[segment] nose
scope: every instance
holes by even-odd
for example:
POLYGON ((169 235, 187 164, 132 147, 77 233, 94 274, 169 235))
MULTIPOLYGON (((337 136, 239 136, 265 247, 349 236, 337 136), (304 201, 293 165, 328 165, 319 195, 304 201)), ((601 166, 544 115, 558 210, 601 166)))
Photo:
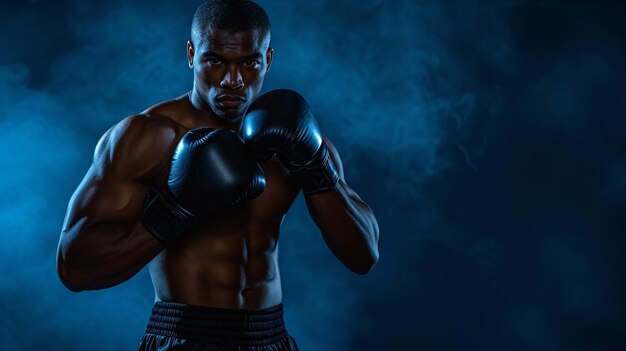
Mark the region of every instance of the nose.
POLYGON ((243 87, 243 80, 239 70, 233 67, 226 73, 222 80, 220 84, 221 87, 226 89, 235 90, 243 87))

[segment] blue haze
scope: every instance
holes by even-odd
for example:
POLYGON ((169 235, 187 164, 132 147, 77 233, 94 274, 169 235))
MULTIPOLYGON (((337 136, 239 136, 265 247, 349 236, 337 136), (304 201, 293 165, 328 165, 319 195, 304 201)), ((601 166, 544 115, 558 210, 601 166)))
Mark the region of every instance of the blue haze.
MULTIPOLYGON (((371 273, 360 277, 350 272, 328 251, 299 196, 282 227, 280 257, 287 326, 303 350, 622 350, 626 344, 625 296, 626 240, 626 86, 626 5, 616 1, 439 1, 377 0, 293 1, 260 1, 272 19, 275 60, 263 90, 286 87, 298 90, 310 101, 323 129, 341 153, 348 183, 372 206, 381 227, 380 261, 371 273)), ((133 350, 147 322, 154 294, 147 270, 115 288, 75 294, 63 288, 55 273, 56 248, 67 202, 89 166, 95 144, 104 131, 127 115, 138 113, 153 104, 185 93, 192 85, 184 54, 190 21, 199 1, 46 1, 2 2, 0 14, 0 231, 0 350, 133 350)))

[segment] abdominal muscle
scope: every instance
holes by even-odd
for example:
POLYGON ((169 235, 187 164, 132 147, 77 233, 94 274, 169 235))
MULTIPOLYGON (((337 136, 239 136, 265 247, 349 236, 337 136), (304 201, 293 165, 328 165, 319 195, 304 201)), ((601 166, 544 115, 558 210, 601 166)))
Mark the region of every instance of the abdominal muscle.
MULTIPOLYGON (((278 261, 278 242, 280 227, 285 215, 300 190, 293 180, 287 178, 282 167, 276 159, 260 162, 268 185, 261 195, 255 199, 246 201, 211 218, 203 219, 193 231, 186 234, 155 257, 148 265, 155 291, 157 301, 176 302, 193 305, 235 309, 261 309, 274 306, 282 302, 281 282, 278 261)), ((164 170, 157 182, 159 188, 165 188, 170 168, 164 170)))
POLYGON ((278 305, 282 300, 281 284, 278 263, 278 233, 282 216, 275 221, 262 221, 250 219, 246 208, 239 208, 231 213, 201 224, 198 229, 188 234, 177 243, 170 246, 153 259, 149 266, 157 301, 177 302, 194 305, 236 309, 261 309, 278 305))

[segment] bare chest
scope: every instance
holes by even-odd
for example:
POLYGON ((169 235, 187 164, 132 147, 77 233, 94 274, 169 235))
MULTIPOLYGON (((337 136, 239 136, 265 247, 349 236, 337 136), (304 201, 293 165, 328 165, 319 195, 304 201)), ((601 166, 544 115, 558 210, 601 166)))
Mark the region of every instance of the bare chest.
MULTIPOLYGON (((206 258, 208 256, 230 256, 231 260, 239 256, 243 259, 248 255, 261 254, 273 251, 277 242, 281 223, 285 215, 298 193, 299 188, 293 179, 276 158, 260 163, 266 179, 266 188, 260 196, 254 199, 245 201, 238 205, 207 217, 202 218, 198 226, 186 236, 176 248, 172 247, 170 251, 180 251, 187 256, 196 254, 206 258)), ((159 177, 157 186, 162 189, 166 187, 169 170, 159 177)))

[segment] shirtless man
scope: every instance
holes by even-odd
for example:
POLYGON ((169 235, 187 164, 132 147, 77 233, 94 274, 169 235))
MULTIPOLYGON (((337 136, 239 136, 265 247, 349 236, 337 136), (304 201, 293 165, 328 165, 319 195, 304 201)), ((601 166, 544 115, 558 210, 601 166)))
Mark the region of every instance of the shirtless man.
POLYGON ((270 47, 270 23, 265 11, 252 1, 213 0, 200 6, 193 19, 191 40, 187 44, 188 63, 194 74, 193 89, 187 94, 152 107, 140 114, 127 117, 103 134, 95 149, 93 163, 70 200, 58 248, 57 268, 60 279, 70 291, 105 289, 126 281, 147 265, 155 288, 155 303, 148 327, 140 342, 140 350, 200 349, 215 350, 297 350, 296 342, 285 331, 278 260, 278 237, 283 218, 300 190, 304 191, 308 210, 334 255, 351 270, 359 274, 366 274, 378 260, 378 226, 372 211, 345 182, 340 158, 332 143, 321 134, 309 107, 301 96, 291 90, 276 90, 258 97, 264 77, 271 67, 273 51, 270 47))

